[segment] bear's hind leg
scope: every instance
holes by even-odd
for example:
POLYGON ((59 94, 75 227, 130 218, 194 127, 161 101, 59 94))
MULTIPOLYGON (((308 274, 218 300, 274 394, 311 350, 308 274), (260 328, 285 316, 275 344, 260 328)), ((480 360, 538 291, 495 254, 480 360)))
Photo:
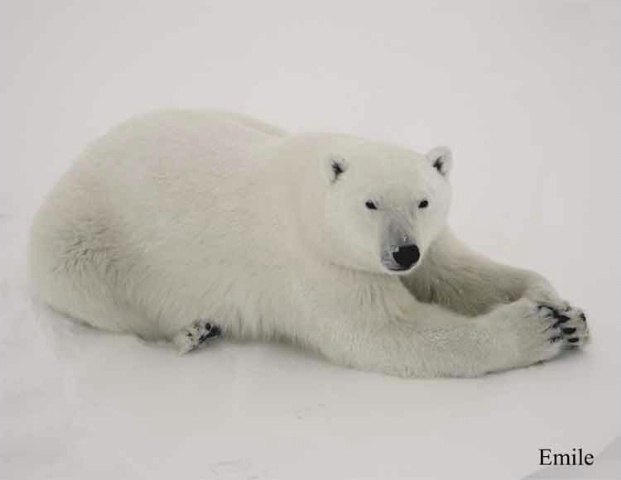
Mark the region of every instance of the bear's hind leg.
POLYGON ((209 321, 204 319, 200 319, 193 322, 193 323, 176 334, 172 340, 180 354, 184 354, 196 349, 206 342, 208 339, 220 336, 221 332, 220 328, 209 321))

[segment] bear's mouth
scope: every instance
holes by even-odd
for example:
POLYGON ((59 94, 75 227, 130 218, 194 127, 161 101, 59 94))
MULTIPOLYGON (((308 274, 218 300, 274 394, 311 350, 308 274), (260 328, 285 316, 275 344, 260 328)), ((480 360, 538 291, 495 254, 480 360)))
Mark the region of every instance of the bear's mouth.
POLYGON ((395 262, 388 258, 382 258, 382 264, 385 269, 392 273, 404 273, 413 270, 416 264, 409 266, 403 266, 399 265, 395 262))
POLYGON ((392 271, 405 271, 409 270, 414 267, 390 267, 389 269, 392 271))

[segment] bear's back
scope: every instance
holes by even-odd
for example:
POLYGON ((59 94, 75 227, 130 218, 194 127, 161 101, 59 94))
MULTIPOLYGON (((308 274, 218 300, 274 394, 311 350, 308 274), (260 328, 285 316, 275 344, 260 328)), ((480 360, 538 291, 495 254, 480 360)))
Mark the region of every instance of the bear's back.
POLYGON ((170 109, 153 112, 131 119, 115 127, 102 137, 91 144, 82 155, 83 161, 98 164, 106 163, 110 167, 125 171, 129 176, 128 180, 135 181, 136 174, 147 173, 142 169, 161 169, 157 174, 162 175, 167 169, 188 168, 208 168, 211 174, 225 178, 235 173, 249 174, 263 166, 260 157, 255 152, 260 151, 262 144, 286 135, 284 131, 245 116, 226 112, 170 109))

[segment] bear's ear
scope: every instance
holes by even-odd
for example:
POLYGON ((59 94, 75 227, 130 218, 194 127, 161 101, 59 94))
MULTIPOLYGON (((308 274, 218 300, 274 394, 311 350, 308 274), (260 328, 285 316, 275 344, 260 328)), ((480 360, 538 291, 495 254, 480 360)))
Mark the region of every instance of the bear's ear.
POLYGON ((447 178, 452 167, 452 154, 451 150, 447 147, 441 146, 433 149, 427 153, 426 157, 433 167, 441 174, 447 178))
POLYGON ((323 167, 324 173, 329 182, 333 184, 338 180, 343 173, 347 170, 348 166, 347 162, 343 157, 336 155, 331 155, 323 161, 323 167))

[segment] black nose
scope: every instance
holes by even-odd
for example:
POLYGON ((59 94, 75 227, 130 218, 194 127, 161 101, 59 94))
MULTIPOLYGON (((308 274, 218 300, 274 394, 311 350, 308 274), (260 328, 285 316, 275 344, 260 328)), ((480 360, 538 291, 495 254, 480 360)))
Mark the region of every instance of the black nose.
POLYGON ((409 245, 404 245, 397 248, 397 250, 392 253, 394 259, 397 264, 404 269, 408 269, 418 261, 420 257, 420 253, 418 248, 414 243, 409 245))

